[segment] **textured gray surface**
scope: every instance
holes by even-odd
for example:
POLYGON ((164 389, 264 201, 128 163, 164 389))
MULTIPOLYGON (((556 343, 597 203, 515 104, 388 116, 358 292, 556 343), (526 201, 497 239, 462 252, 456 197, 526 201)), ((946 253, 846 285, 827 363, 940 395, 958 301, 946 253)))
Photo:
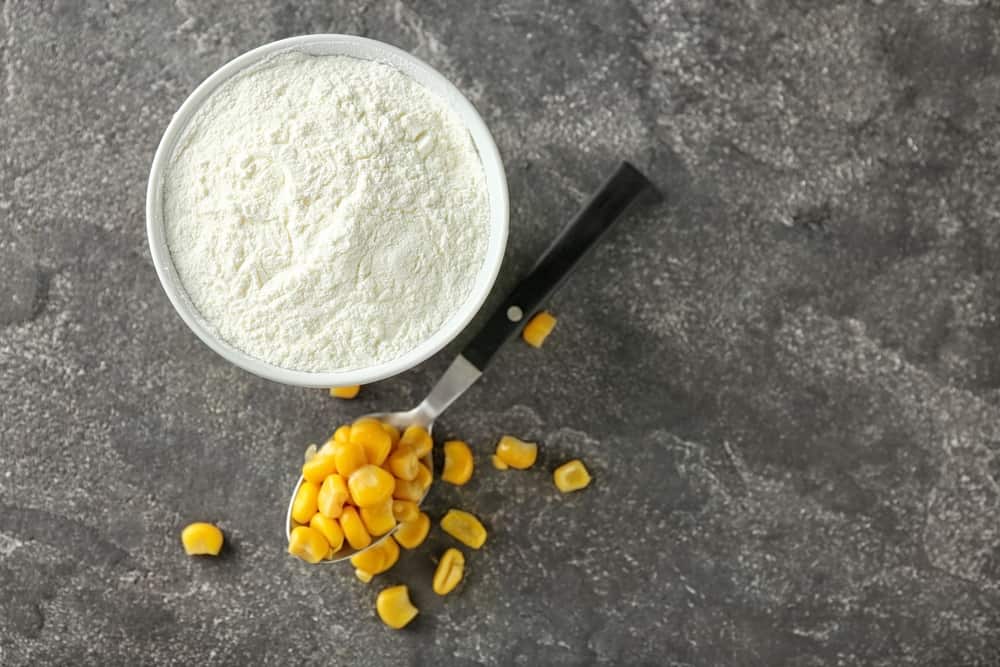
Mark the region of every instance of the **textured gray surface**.
POLYGON ((1000 15, 983 2, 736 2, 659 0, 563 2, 101 2, 5 0, 0 33, 0 664, 289 663, 775 665, 1000 663, 1000 261, 1000 144, 1000 15), (320 31, 362 33, 410 49, 452 78, 483 112, 506 159, 512 194, 512 238, 500 286, 511 285, 616 159, 629 156, 656 177, 671 194, 668 204, 639 212, 608 238, 552 303, 560 324, 542 353, 515 344, 441 423, 442 433, 473 442, 481 470, 466 489, 437 489, 429 507, 435 518, 453 503, 481 514, 492 533, 457 594, 438 600, 427 586, 441 534, 382 579, 409 583, 422 614, 406 633, 390 633, 372 617, 376 585, 364 587, 347 570, 311 569, 283 554, 281 514, 302 448, 341 420, 373 408, 409 406, 425 392, 450 355, 370 388, 353 404, 262 381, 228 366, 198 342, 169 307, 150 264, 143 231, 144 184, 153 150, 172 112, 199 81, 232 56, 276 37, 320 31), (531 472, 499 474, 485 456, 503 430, 541 441, 541 461, 531 472), (179 528, 194 518, 219 521, 231 545, 219 561, 188 560, 178 545, 179 528), (592 489, 558 498, 547 477, 555 463, 582 456, 596 475, 592 489))

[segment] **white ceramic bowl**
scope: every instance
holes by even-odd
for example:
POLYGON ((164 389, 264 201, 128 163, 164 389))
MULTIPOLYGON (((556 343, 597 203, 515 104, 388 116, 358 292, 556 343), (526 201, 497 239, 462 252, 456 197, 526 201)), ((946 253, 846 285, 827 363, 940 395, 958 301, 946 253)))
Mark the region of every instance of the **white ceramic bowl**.
POLYGON ((147 230, 153 262, 160 281, 169 299, 183 320, 204 343, 233 364, 258 375, 281 383, 309 387, 329 387, 365 384, 389 377, 414 367, 440 350, 457 336, 480 309, 495 282, 505 251, 509 221, 508 191, 503 164, 490 132, 472 104, 443 76, 421 60, 395 47, 373 40, 350 35, 318 34, 290 38, 263 45, 228 62, 199 85, 174 115, 161 140, 152 164, 147 191, 147 230), (483 264, 470 294, 436 333, 402 356, 380 364, 341 372, 309 372, 278 367, 238 350, 220 338, 191 302, 176 271, 167 245, 162 215, 162 193, 163 177, 177 142, 192 117, 216 89, 231 77, 273 55, 284 51, 297 51, 319 55, 342 55, 387 63, 414 79, 440 98, 462 119, 470 134, 483 165, 490 209, 488 246, 483 264))

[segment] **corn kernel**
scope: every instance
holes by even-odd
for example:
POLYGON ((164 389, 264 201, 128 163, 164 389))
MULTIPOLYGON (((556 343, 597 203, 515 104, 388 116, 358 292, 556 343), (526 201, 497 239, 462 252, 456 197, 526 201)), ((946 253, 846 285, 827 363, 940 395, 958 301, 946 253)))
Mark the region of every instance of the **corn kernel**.
POLYGON ((494 467, 498 470, 508 470, 509 466, 498 456, 494 453, 491 457, 491 461, 494 467))
POLYGON ((525 342, 536 348, 540 348, 553 329, 556 323, 556 318, 546 311, 541 311, 532 318, 525 326, 522 332, 522 337, 525 342))
POLYGON ((288 552, 309 563, 314 564, 330 556, 330 545, 319 531, 308 526, 301 525, 293 528, 289 540, 288 552))
POLYGON ((321 456, 317 455, 303 465, 302 470, 302 475, 306 480, 315 484, 321 484, 326 477, 331 474, 337 472, 335 457, 327 455, 321 456))
POLYGON ((392 509, 393 498, 388 497, 383 502, 373 506, 360 508, 360 515, 365 525, 368 532, 373 536, 378 536, 383 535, 391 530, 395 527, 396 521, 392 509))
POLYGON ((361 389, 360 385, 353 385, 355 386, 334 387, 329 390, 330 396, 343 399, 352 399, 356 397, 361 389))
POLYGON ((352 501, 359 507, 363 507, 376 505, 392 497, 396 480, 389 472, 375 465, 366 464, 354 472, 348 479, 348 486, 352 501))
POLYGON ((415 520, 401 523, 394 536, 397 542, 406 549, 414 549, 420 545, 426 538, 429 532, 430 526, 430 518, 426 513, 420 512, 415 520))
POLYGON ((429 489, 433 481, 433 475, 430 469, 422 463, 418 465, 418 472, 416 478, 412 481, 416 482, 424 494, 429 489))
POLYGON ((378 615, 385 624, 394 629, 402 629, 418 615, 419 611, 410 601, 407 587, 403 585, 396 585, 382 590, 377 596, 376 607, 378 615))
POLYGON ((221 530, 213 524, 202 522, 197 522, 188 525, 183 529, 181 537, 182 543, 187 555, 208 555, 215 556, 219 554, 223 544, 223 535, 221 530))
POLYGON ((419 458, 423 458, 431 452, 433 445, 433 441, 427 430, 420 426, 413 425, 406 428, 400 439, 401 444, 410 445, 419 458))
POLYGON ((335 442, 334 447, 337 472, 346 479, 354 472, 368 462, 364 448, 359 444, 352 442, 343 443, 335 442))
POLYGON ((351 506, 346 506, 342 514, 339 519, 340 526, 349 545, 354 549, 363 549, 367 547, 371 544, 371 537, 367 531, 361 518, 358 513, 357 509, 351 506))
POLYGON ((558 467, 553 474, 554 483, 561 492, 566 493, 582 489, 589 485, 591 477, 584 465, 579 459, 574 459, 558 467))
POLYGON ((435 571, 432 587, 435 593, 444 596, 453 590, 463 578, 465 561, 463 553, 456 548, 448 548, 442 556, 435 571))
POLYGON ((349 438, 351 443, 355 443, 362 446, 365 452, 367 464, 381 465, 387 457, 391 449, 391 437, 382 427, 382 423, 375 421, 356 422, 352 427, 349 438))
POLYGON ((386 432, 390 436, 391 446, 394 447, 399 443, 401 436, 400 431, 394 426, 386 422, 382 422, 382 427, 386 432))
POLYGON ((424 489, 416 480, 410 481, 396 478, 395 481, 395 487, 393 491, 393 499, 417 502, 421 501, 424 495, 424 489))
POLYGON ((417 477, 419 461, 417 456, 410 445, 405 445, 396 449, 388 459, 388 466, 395 477, 409 481, 413 480, 417 477))
POLYGON ((307 481, 302 481, 294 499, 292 509, 292 518, 297 522, 301 524, 307 524, 318 509, 317 502, 319 487, 317 484, 307 481))
POLYGON ((314 458, 317 454, 317 445, 313 443, 308 446, 305 451, 304 456, 304 462, 307 463, 314 458))
POLYGON ((331 552, 335 552, 341 549, 344 539, 344 535, 339 523, 334 519, 328 517, 320 513, 316 513, 309 522, 309 526, 320 533, 328 543, 331 552))
POLYGON ((487 535, 486 531, 481 522, 473 515, 462 510, 450 509, 441 520, 441 526, 444 531, 462 543, 474 549, 479 549, 485 542, 487 535))
POLYGON ((441 479, 455 485, 461 486, 467 483, 472 476, 474 465, 472 453, 467 443, 458 440, 444 442, 444 466, 441 479))
POLYGON ((351 429, 351 425, 342 425, 336 429, 332 437, 333 440, 338 443, 345 443, 349 441, 351 429))
POLYGON ((393 514, 396 520, 401 523, 415 520, 420 514, 419 506, 416 502, 405 500, 393 500, 392 508, 393 514))
POLYGON ((392 537, 388 537, 377 544, 351 557, 350 561, 355 568, 373 575, 384 573, 394 566, 398 560, 400 551, 397 543, 392 537))
POLYGON ((373 574, 360 569, 355 569, 355 576, 362 582, 367 584, 371 582, 373 578, 373 574))
POLYGON ((317 507, 319 512, 328 517, 334 519, 339 517, 342 513, 344 504, 349 498, 349 491, 343 477, 337 473, 333 473, 324 479, 317 497, 317 507))
POLYGON ((503 435, 496 446, 496 456, 502 461, 510 467, 521 469, 526 469, 530 467, 534 464, 537 457, 537 444, 523 441, 510 435, 503 435))

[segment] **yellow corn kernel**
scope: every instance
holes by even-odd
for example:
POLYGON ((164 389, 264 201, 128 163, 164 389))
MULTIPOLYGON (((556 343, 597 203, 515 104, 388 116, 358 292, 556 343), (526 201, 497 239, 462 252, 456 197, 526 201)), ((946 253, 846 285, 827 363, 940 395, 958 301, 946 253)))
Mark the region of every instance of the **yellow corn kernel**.
POLYGON ((405 500, 393 500, 392 507, 393 514, 397 521, 401 523, 412 521, 418 517, 420 513, 419 506, 416 502, 405 500))
POLYGON ((302 468, 302 475, 306 480, 315 484, 321 484, 325 478, 329 475, 337 472, 335 457, 328 455, 317 455, 305 463, 302 468))
POLYGON ((370 583, 372 580, 374 575, 370 573, 360 569, 355 569, 355 576, 361 581, 366 584, 370 583))
POLYGON ((395 487, 393 493, 393 499, 418 502, 424 497, 424 489, 416 480, 410 481, 396 478, 395 481, 395 487))
POLYGON ((448 548, 442 556, 434 574, 432 586, 435 593, 444 596, 453 590, 463 578, 465 561, 463 553, 455 548, 448 548))
POLYGON ((423 492, 426 492, 430 487, 433 481, 433 475, 430 469, 422 463, 418 465, 418 472, 416 478, 412 481, 416 482, 423 492))
POLYGON ((319 485, 308 481, 302 481, 296 494, 292 508, 292 519, 301 524, 307 524, 318 509, 317 501, 319 489, 319 485))
POLYGON ((381 465, 387 457, 392 447, 391 437, 382 427, 381 422, 374 421, 357 422, 353 425, 349 437, 351 442, 362 446, 365 452, 367 464, 381 465))
POLYGON ((317 497, 317 507, 319 512, 333 520, 341 516, 344 504, 349 498, 349 491, 343 477, 337 473, 333 473, 324 479, 317 497))
POLYGON ((308 445, 304 453, 304 463, 307 463, 314 458, 318 454, 317 445, 313 443, 313 444, 308 445))
POLYGON ((466 484, 472 476, 474 465, 473 457, 468 444, 462 441, 455 440, 444 442, 444 466, 441 479, 452 484, 460 486, 466 484))
POLYGON ((344 443, 349 442, 351 429, 351 425, 342 425, 336 429, 332 437, 333 440, 338 443, 344 443))
POLYGON ((378 536, 383 535, 391 530, 395 527, 396 521, 392 509, 393 498, 387 497, 383 502, 373 506, 360 508, 360 515, 365 525, 368 532, 373 536, 378 536))
POLYGON ((427 430, 420 426, 414 425, 406 428, 400 439, 400 443, 411 446, 419 458, 423 458, 431 452, 433 445, 433 441, 427 430))
POLYGON ((389 472, 375 465, 367 464, 353 472, 348 479, 348 486, 353 503, 359 507, 366 507, 380 504, 387 499, 392 497, 396 480, 389 472))
POLYGON ((523 441, 510 435, 503 435, 496 446, 496 456, 502 461, 510 467, 518 469, 526 469, 530 467, 534 464, 537 457, 537 444, 523 441))
POLYGON ((525 326, 522 332, 522 337, 525 342, 536 348, 540 348, 553 329, 556 323, 556 318, 546 311, 541 311, 532 318, 525 326))
POLYGON ((331 552, 335 552, 341 549, 344 539, 344 535, 339 523, 335 519, 327 517, 323 514, 317 512, 309 522, 309 526, 320 533, 325 538, 329 545, 331 552))
POLYGON ((491 456, 492 465, 498 470, 506 470, 510 468, 500 457, 495 454, 491 456))
POLYGON ((426 538, 429 532, 430 526, 430 518, 426 513, 420 512, 415 520, 401 523, 394 535, 397 542, 406 549, 414 549, 420 545, 426 538))
POLYGON ((403 445, 396 449, 388 459, 388 466, 395 477, 405 480, 411 481, 416 478, 419 471, 419 460, 411 445, 403 445))
POLYGON ((350 561, 354 567, 372 575, 382 574, 395 565, 399 557, 399 546, 392 537, 388 537, 377 544, 351 557, 350 561))
POLYGON ((334 387, 329 390, 330 396, 343 399, 352 399, 356 397, 361 389, 360 385, 353 385, 355 386, 334 387))
POLYGON ((403 585, 396 585, 382 590, 377 596, 376 607, 378 615, 385 624, 394 629, 402 629, 418 615, 419 611, 410 601, 407 587, 403 585))
POLYGON ((441 526, 444 531, 462 543, 474 549, 479 549, 485 542, 487 535, 485 528, 479 520, 472 514, 461 510, 450 509, 441 520, 441 526))
POLYGON ((346 506, 343 511, 339 519, 340 526, 349 545, 354 549, 363 549, 367 547, 371 544, 371 537, 367 531, 361 518, 358 513, 357 509, 351 506, 346 506))
POLYGON ((351 442, 343 443, 335 442, 334 447, 334 455, 336 463, 337 472, 346 479, 354 472, 367 463, 367 459, 364 448, 359 444, 351 442))
POLYGON ((589 485, 591 477, 581 460, 577 459, 568 462, 558 467, 553 474, 554 483, 561 492, 566 493, 582 489, 589 485))
POLYGON ((301 525, 293 528, 289 539, 288 552, 293 555, 313 565, 330 556, 330 545, 319 531, 308 526, 301 525))
POLYGON ((219 554, 223 544, 223 533, 218 527, 210 523, 198 522, 187 525, 183 530, 181 537, 183 546, 187 555, 208 555, 215 556, 219 554))
POLYGON ((390 437, 391 442, 391 446, 394 447, 399 443, 401 436, 400 431, 394 426, 386 422, 382 422, 382 427, 385 431, 390 437))

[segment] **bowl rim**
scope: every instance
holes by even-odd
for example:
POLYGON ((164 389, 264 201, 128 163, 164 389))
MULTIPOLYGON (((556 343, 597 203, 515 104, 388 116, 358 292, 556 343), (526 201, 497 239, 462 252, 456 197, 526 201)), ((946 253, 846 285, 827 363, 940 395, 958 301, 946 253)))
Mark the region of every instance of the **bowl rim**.
POLYGON ((172 305, 185 323, 203 343, 232 364, 261 377, 284 384, 306 387, 331 387, 367 384, 393 376, 416 366, 437 353, 460 334, 482 307, 491 292, 502 265, 509 229, 509 194, 503 163, 491 133, 473 105, 448 79, 422 60, 399 48, 377 40, 346 34, 311 34, 287 38, 267 43, 244 53, 222 65, 196 87, 173 115, 159 143, 152 162, 146 192, 146 232, 153 264, 160 283, 172 305), (163 178, 174 148, 194 115, 217 88, 234 76, 270 57, 288 51, 298 51, 320 55, 342 55, 381 62, 394 67, 417 81, 459 115, 470 134, 483 167, 489 199, 489 238, 487 250, 472 290, 464 302, 435 333, 399 357, 375 365, 341 371, 306 371, 283 368, 243 352, 222 339, 201 315, 188 296, 176 271, 166 240, 162 209, 163 178))

